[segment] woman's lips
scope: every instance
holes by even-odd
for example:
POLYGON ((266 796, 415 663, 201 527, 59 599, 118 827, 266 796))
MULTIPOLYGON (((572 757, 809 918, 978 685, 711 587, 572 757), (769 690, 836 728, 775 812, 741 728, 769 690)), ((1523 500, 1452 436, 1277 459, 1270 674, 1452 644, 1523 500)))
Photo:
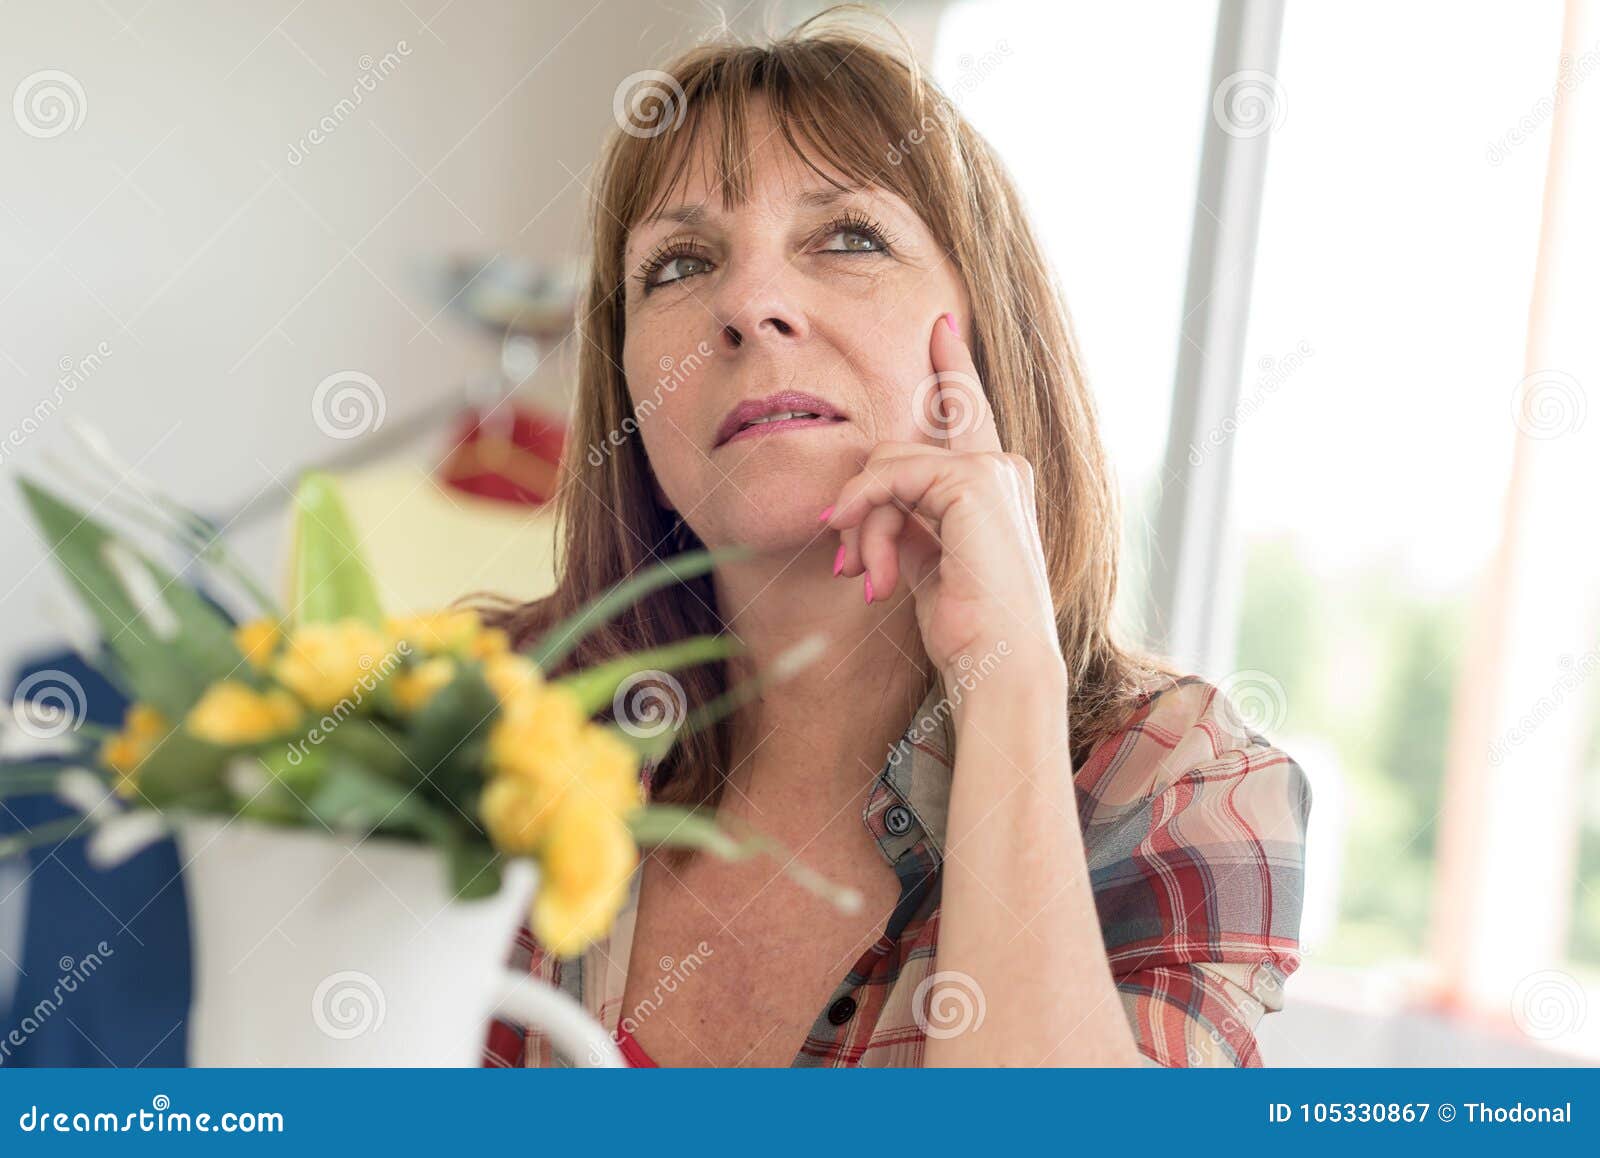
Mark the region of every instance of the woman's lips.
POLYGON ((821 399, 801 392, 784 391, 762 399, 743 402, 733 408, 720 425, 715 444, 716 448, 736 440, 759 437, 799 428, 830 425, 845 421, 845 416, 835 407, 821 399))
POLYGON ((819 417, 797 417, 768 421, 741 428, 725 441, 730 442, 763 437, 783 431, 807 427, 835 425, 842 419, 819 417))

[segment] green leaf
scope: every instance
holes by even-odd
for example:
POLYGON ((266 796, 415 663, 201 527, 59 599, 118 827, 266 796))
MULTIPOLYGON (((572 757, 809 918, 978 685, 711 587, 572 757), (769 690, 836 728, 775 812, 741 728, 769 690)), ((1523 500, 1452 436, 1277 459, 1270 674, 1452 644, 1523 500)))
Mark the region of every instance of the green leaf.
POLYGON ((293 795, 281 781, 270 780, 259 789, 241 798, 235 793, 235 809, 237 815, 272 824, 297 826, 314 822, 308 808, 302 800, 293 795))
POLYGON ((667 728, 656 734, 645 733, 637 735, 623 730, 614 724, 603 724, 615 737, 634 751, 642 761, 653 762, 660 762, 670 753, 677 740, 678 729, 667 728))
POLYGON ((747 557, 749 553, 745 548, 732 548, 714 552, 700 551, 686 552, 644 569, 592 601, 573 615, 553 626, 541 639, 531 653, 534 662, 545 672, 553 671, 582 641, 595 626, 606 622, 654 591, 708 573, 717 566, 747 557))
POLYGON ((229 550, 221 528, 167 496, 113 452, 108 439, 91 425, 69 418, 66 424, 81 453, 57 469, 68 477, 76 475, 81 464, 99 473, 90 488, 97 491, 110 489, 102 504, 129 520, 154 530, 180 548, 207 562, 213 570, 235 581, 256 604, 259 615, 279 623, 284 615, 244 564, 229 550))
POLYGON ((824 641, 820 634, 807 637, 778 656, 765 671, 745 681, 713 700, 689 713, 679 728, 662 730, 659 734, 636 735, 613 726, 614 733, 645 760, 660 761, 668 755, 680 734, 691 735, 719 721, 756 697, 763 689, 787 680, 814 661, 823 653, 824 641))
POLYGON ((636 842, 642 846, 683 847, 711 853, 725 860, 743 859, 760 851, 758 846, 742 843, 717 824, 713 814, 704 810, 664 805, 650 805, 630 813, 628 824, 636 842))
POLYGON ((229 620, 186 583, 178 580, 122 543, 109 530, 69 504, 25 478, 18 483, 35 522, 54 559, 105 637, 122 679, 138 699, 150 703, 170 719, 181 720, 210 683, 229 676, 250 682, 253 677, 234 643, 229 620), (116 558, 129 567, 142 566, 162 608, 145 609, 119 573, 116 558))
POLYGON ((361 765, 338 758, 331 758, 327 773, 307 804, 311 811, 330 828, 343 831, 400 833, 418 836, 437 844, 443 844, 451 838, 453 830, 449 819, 428 804, 416 790, 397 783, 361 765))
POLYGON ((419 780, 412 758, 406 749, 406 738, 387 726, 362 718, 347 718, 323 736, 321 748, 325 750, 324 763, 335 754, 349 762, 360 764, 387 778, 410 786, 419 780))
POLYGON ((200 807, 203 802, 209 804, 223 787, 223 770, 236 751, 199 740, 179 725, 160 740, 134 773, 141 797, 146 802, 157 807, 181 806, 200 807))
POLYGON ((359 542, 332 475, 312 471, 303 476, 297 490, 290 606, 291 621, 301 623, 331 622, 351 617, 381 629, 384 618, 374 579, 360 551, 359 542))
POLYGON ((498 853, 482 839, 470 839, 458 834, 445 848, 450 876, 450 887, 457 900, 470 900, 491 896, 498 892, 501 884, 502 862, 498 853))
POLYGON ((686 848, 706 852, 730 862, 763 855, 771 858, 790 879, 847 914, 858 911, 863 901, 858 890, 835 883, 802 863, 779 842, 750 828, 741 836, 732 835, 708 810, 659 805, 649 805, 630 814, 628 824, 636 842, 642 846, 686 848))
POLYGON ((576 694, 586 715, 592 715, 611 703, 619 686, 632 675, 646 671, 668 672, 726 658, 741 651, 740 642, 728 636, 699 636, 679 642, 630 654, 554 681, 556 685, 569 689, 576 694))
POLYGON ((430 788, 469 814, 483 781, 482 759, 488 728, 498 709, 498 700, 476 667, 464 667, 449 684, 438 690, 412 718, 408 730, 406 750, 412 766, 408 771, 415 779, 430 781, 430 788))
POLYGON ((86 771, 97 777, 109 787, 109 777, 99 768, 71 762, 37 762, 21 763, 0 761, 0 800, 8 798, 52 794, 62 776, 69 771, 80 772, 86 771))
POLYGON ((303 740, 287 743, 275 743, 262 746, 256 753, 267 779, 258 791, 252 791, 239 805, 239 814, 271 822, 308 824, 313 822, 307 803, 315 794, 325 779, 329 765, 327 747, 307 745, 303 740))
POLYGON ((26 851, 32 848, 57 843, 71 836, 87 835, 94 830, 82 817, 74 816, 35 826, 28 831, 0 837, 0 860, 26 851))

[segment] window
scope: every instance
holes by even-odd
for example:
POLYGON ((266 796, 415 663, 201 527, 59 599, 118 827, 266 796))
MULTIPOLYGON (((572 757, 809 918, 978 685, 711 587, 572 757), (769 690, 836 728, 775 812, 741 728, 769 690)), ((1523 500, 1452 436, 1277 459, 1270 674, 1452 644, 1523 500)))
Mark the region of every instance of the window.
POLYGON ((1110 457, 1120 476, 1124 510, 1124 568, 1119 601, 1124 620, 1134 625, 1143 596, 1144 527, 1154 508, 1154 490, 1165 444, 1179 320, 1182 310, 1194 189, 1204 122, 1216 4, 1173 1, 1134 5, 1065 2, 1044 4, 974 0, 950 5, 939 26, 932 70, 962 111, 996 148, 1021 189, 1068 303, 1110 457), (1161 77, 1161 84, 1136 83, 1139 75, 1161 77))

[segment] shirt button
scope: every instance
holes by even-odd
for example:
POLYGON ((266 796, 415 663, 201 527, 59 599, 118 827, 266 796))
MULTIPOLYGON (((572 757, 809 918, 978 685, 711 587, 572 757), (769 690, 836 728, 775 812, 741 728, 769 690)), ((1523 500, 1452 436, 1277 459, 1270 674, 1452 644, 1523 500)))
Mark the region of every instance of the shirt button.
POLYGON ((841 1026, 853 1016, 857 1007, 856 1001, 851 996, 845 996, 840 998, 829 1007, 827 1015, 829 1022, 836 1026, 841 1026))
POLYGON ((897 836, 905 834, 912 827, 912 817, 909 809, 902 805, 895 805, 886 811, 885 822, 887 830, 892 834, 897 836))

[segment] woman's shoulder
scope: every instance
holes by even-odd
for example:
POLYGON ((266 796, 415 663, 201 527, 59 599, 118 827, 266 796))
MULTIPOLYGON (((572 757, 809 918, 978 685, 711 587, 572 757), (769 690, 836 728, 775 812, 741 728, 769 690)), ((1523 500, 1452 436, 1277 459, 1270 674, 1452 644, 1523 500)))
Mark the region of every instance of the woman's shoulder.
POLYGON ((1080 792, 1131 800, 1154 796, 1184 781, 1234 777, 1274 770, 1309 807, 1309 790, 1302 770, 1272 737, 1285 723, 1287 704, 1282 686, 1262 672, 1238 673, 1215 682, 1197 674, 1153 674, 1142 678, 1122 723, 1093 746, 1076 778, 1080 792))

